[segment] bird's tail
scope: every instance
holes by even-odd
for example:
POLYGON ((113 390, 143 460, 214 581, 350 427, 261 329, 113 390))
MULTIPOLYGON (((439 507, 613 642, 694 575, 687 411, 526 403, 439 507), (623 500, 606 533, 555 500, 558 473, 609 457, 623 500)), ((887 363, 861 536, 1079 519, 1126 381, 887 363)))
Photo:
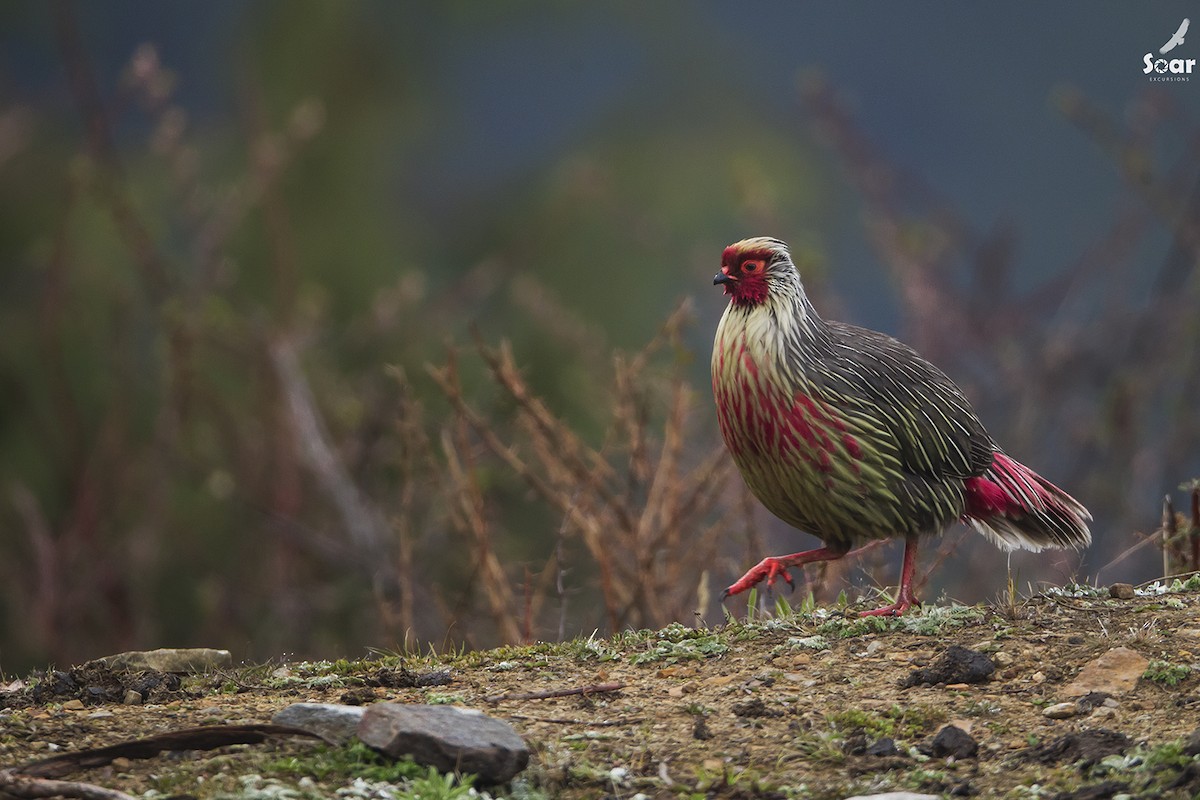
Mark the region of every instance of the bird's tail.
POLYGON ((999 547, 1006 550, 1021 548, 1036 551, 1046 548, 1084 547, 1092 542, 1088 523, 1092 516, 1081 503, 1028 468, 1001 452, 996 452, 993 463, 981 476, 969 478, 966 482, 966 504, 962 519, 999 547))

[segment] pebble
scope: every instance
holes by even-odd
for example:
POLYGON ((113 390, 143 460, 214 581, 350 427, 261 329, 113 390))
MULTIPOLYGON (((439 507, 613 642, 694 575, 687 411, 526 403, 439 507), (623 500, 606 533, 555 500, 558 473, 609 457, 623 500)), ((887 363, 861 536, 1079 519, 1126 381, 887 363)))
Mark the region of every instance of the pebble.
POLYGON ((1078 715, 1079 711, 1077 703, 1073 702, 1061 702, 1046 707, 1042 712, 1045 717, 1058 720, 1063 719, 1067 719, 1078 715))
POLYGON ((996 651, 991 657, 996 666, 1001 668, 1011 666, 1014 662, 1014 657, 1009 653, 1005 651, 996 651))
POLYGON ((1110 597, 1123 600, 1129 600, 1134 598, 1135 594, 1134 588, 1131 584, 1125 583, 1115 583, 1109 586, 1109 593, 1110 597))
POLYGON ((122 701, 124 705, 141 705, 144 701, 144 697, 140 692, 130 689, 125 692, 122 701))
POLYGON ((893 739, 888 737, 880 739, 868 746, 865 750, 866 755, 881 757, 892 757, 901 755, 901 751, 897 748, 893 739))
POLYGON ((62 709, 75 711, 76 710, 83 710, 85 707, 84 703, 78 699, 72 699, 62 704, 62 709))
POLYGON ((961 759, 975 757, 978 751, 978 742, 966 732, 957 726, 948 724, 942 727, 931 741, 929 750, 932 757, 961 759))

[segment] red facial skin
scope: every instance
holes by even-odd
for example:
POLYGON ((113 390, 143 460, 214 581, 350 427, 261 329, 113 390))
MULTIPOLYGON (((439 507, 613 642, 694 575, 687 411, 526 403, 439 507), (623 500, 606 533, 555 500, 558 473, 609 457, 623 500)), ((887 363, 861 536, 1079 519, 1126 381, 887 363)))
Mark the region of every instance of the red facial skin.
POLYGON ((754 306, 762 303, 767 298, 768 288, 765 274, 767 265, 773 253, 767 250, 759 250, 743 251, 731 246, 726 248, 723 254, 721 270, 716 281, 723 284, 725 294, 731 296, 731 301, 738 306, 754 306))

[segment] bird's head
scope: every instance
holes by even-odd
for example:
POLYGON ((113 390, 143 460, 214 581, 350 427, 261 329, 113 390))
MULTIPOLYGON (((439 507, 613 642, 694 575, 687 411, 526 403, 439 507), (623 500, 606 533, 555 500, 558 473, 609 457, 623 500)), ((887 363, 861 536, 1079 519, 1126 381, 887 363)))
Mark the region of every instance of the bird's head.
POLYGON ((722 286, 734 305, 752 307, 765 303, 770 295, 781 293, 784 289, 794 286, 798 276, 786 244, 780 240, 768 237, 757 237, 736 242, 724 249, 720 271, 714 276, 713 284, 722 286))

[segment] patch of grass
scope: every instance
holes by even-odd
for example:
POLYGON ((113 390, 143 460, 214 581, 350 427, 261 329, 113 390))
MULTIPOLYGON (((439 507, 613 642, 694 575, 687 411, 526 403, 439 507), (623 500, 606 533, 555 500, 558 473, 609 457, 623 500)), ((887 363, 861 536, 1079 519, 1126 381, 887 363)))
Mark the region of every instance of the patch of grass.
POLYGON ((463 704, 467 701, 463 695, 451 693, 444 693, 431 691, 426 694, 425 701, 427 704, 434 705, 445 704, 449 705, 458 704, 463 704))
POLYGON ((1151 660, 1141 676, 1150 681, 1164 685, 1173 687, 1189 677, 1192 671, 1188 665, 1174 664, 1164 660, 1151 660))
POLYGON ((817 629, 818 633, 838 639, 854 638, 873 633, 879 633, 894 629, 898 618, 870 617, 849 618, 840 616, 836 616, 828 619, 819 625, 817 629))
POLYGON ((831 645, 829 641, 825 636, 818 635, 803 637, 790 637, 786 642, 786 647, 792 650, 804 650, 821 651, 830 649, 831 645))
POLYGON ((906 741, 910 741, 930 731, 939 723, 945 720, 946 716, 942 710, 933 707, 916 705, 903 707, 897 704, 881 712, 853 709, 826 714, 826 721, 836 731, 843 734, 861 732, 873 739, 888 737, 906 741))
POLYGON ((847 757, 843 748, 844 738, 841 734, 833 731, 819 731, 798 737, 793 741, 793 745, 796 749, 808 762, 833 765, 838 765, 844 763, 847 757))
POLYGON ((683 660, 701 660, 727 652, 729 648, 719 635, 710 631, 690 628, 678 623, 673 623, 659 631, 644 645, 646 649, 631 656, 630 663, 637 665, 659 662, 674 663, 683 660))
POLYGON ((983 621, 985 615, 983 610, 976 606, 952 605, 948 606, 929 606, 923 608, 920 614, 899 617, 899 629, 920 635, 935 636, 941 635, 950 629, 957 628, 983 621))
POLYGON ((985 699, 970 701, 964 710, 964 714, 968 716, 994 716, 1001 713, 1002 707, 992 701, 985 699))
POLYGON ((294 756, 267 762, 262 770, 271 776, 290 777, 308 777, 321 781, 334 781, 361 778, 372 781, 397 782, 426 774, 426 768, 409 759, 395 760, 386 757, 361 742, 356 740, 342 747, 318 746, 302 757, 294 756))
POLYGON ((404 790, 396 794, 397 800, 459 800, 477 795, 472 789, 473 776, 457 777, 453 774, 442 774, 430 766, 424 774, 411 778, 404 790))

